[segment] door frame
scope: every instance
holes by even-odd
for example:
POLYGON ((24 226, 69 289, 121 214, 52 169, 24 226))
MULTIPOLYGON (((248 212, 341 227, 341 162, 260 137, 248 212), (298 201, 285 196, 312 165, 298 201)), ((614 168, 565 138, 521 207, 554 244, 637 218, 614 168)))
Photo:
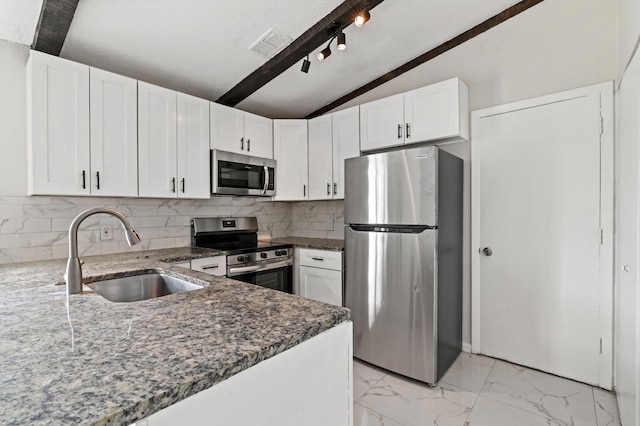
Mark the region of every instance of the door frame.
POLYGON ((472 112, 471 164, 471 320, 471 353, 480 353, 480 292, 481 288, 480 275, 480 165, 481 146, 473 140, 473 130, 483 118, 583 97, 599 97, 602 121, 602 131, 600 143, 600 164, 601 168, 600 189, 600 227, 602 231, 602 242, 600 250, 600 308, 599 317, 600 327, 599 331, 602 341, 599 378, 599 387, 611 390, 613 379, 613 311, 614 240, 614 137, 613 80, 602 83, 525 100, 478 110, 472 112))

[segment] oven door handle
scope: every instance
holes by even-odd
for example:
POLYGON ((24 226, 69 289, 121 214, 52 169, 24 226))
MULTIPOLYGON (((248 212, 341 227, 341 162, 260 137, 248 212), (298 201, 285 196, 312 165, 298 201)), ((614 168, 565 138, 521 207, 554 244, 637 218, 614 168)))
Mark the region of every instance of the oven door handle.
POLYGON ((237 267, 229 266, 227 276, 231 277, 235 275, 254 272, 265 271, 289 266, 293 264, 292 258, 288 258, 290 259, 274 262, 265 262, 248 266, 243 266, 237 267))
POLYGON ((266 192, 268 187, 269 179, 268 167, 267 166, 263 164, 264 178, 264 186, 262 190, 262 191, 263 196, 266 192))

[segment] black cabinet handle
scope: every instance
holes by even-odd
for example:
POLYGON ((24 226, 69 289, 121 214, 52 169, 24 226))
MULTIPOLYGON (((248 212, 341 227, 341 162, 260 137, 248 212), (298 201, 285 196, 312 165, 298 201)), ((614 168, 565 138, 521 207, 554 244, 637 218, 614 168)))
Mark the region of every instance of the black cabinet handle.
POLYGON ((181 181, 181 192, 184 193, 185 193, 185 178, 182 178, 181 181))
POLYGON ((401 139, 402 137, 402 125, 400 124, 398 124, 398 139, 401 139))
POLYGON ((99 172, 100 171, 96 172, 96 178, 97 184, 96 186, 97 190, 100 190, 100 177, 99 172))
POLYGON ((408 138, 412 137, 410 135, 410 125, 408 122, 406 125, 406 137, 408 138))
POLYGON ((247 142, 247 151, 250 152, 250 139, 248 139, 247 142))
POLYGON ((175 177, 173 178, 172 179, 172 192, 174 193, 176 192, 176 188, 175 185, 176 181, 175 177))
POLYGON ((312 257, 312 260, 319 261, 324 261, 324 259, 322 258, 316 257, 312 257))
POLYGON ((330 183, 327 183, 327 195, 330 195, 330 183))
POLYGON ((334 189, 333 194, 336 195, 337 195, 337 183, 334 183, 334 189))
POLYGON ((86 172, 84 169, 82 172, 82 188, 85 189, 86 189, 86 172))
POLYGON ((306 196, 306 185, 303 185, 303 196, 306 196))
POLYGON ((244 139, 242 136, 241 141, 241 150, 244 150, 244 139))

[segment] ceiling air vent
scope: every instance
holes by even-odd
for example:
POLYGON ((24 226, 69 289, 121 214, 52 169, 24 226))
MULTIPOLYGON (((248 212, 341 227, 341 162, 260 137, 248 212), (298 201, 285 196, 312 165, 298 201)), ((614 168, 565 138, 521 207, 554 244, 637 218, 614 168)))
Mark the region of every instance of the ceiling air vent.
POLYGON ((269 58, 273 56, 289 44, 292 39, 288 36, 270 28, 266 33, 262 35, 259 39, 250 46, 249 49, 269 58))

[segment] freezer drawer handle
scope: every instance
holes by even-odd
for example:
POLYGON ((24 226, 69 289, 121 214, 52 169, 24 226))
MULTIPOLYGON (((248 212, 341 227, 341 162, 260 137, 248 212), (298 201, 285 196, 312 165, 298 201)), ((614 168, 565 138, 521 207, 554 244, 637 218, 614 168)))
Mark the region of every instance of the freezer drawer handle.
POLYGON ((319 261, 324 261, 324 259, 322 258, 316 257, 312 257, 312 260, 319 261))

